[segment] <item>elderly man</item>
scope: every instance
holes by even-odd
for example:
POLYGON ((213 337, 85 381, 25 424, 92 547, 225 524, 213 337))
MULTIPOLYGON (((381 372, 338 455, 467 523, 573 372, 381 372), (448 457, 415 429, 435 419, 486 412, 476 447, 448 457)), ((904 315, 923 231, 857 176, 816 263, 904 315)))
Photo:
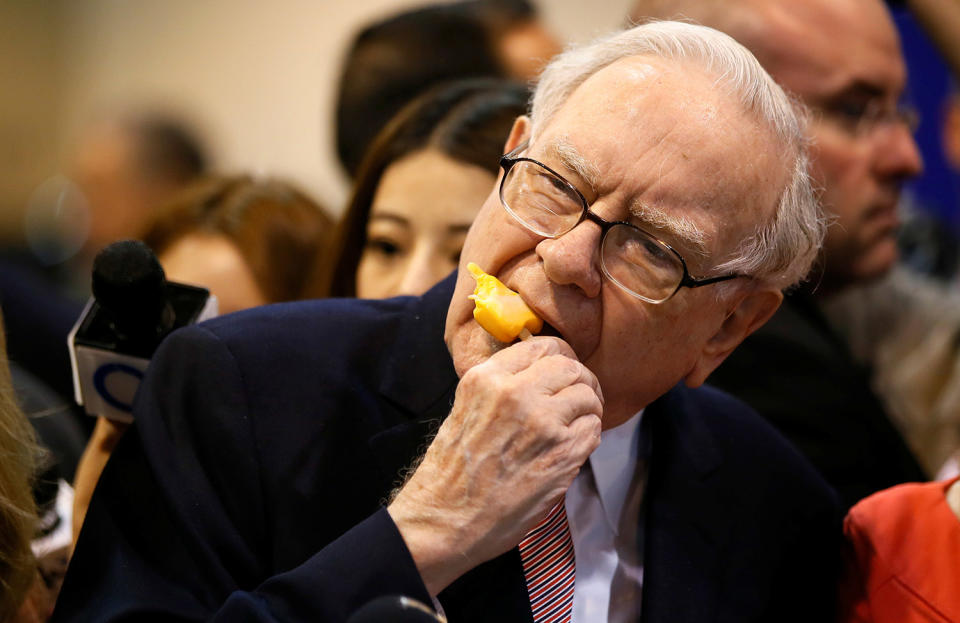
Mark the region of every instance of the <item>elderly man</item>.
POLYGON ((802 122, 788 100, 743 47, 713 29, 668 22, 631 29, 562 56, 546 70, 534 97, 532 117, 518 119, 507 141, 501 177, 465 241, 463 265, 472 260, 514 288, 545 321, 542 334, 510 345, 498 343, 475 322, 469 297, 474 283, 464 267, 419 299, 318 302, 266 308, 179 332, 161 348, 137 400, 135 432, 124 439, 100 482, 58 608, 60 620, 115 620, 165 616, 179 620, 340 621, 377 596, 402 593, 443 609, 451 621, 655 621, 807 621, 828 619, 839 525, 834 496, 808 464, 748 408, 716 391, 696 388, 738 343, 776 311, 781 289, 808 271, 822 232, 806 171, 802 122))
POLYGON ((809 128, 813 146, 811 174, 822 191, 821 199, 830 220, 821 258, 803 288, 790 294, 771 322, 750 337, 709 381, 747 401, 801 449, 839 493, 847 508, 868 494, 899 483, 926 479, 925 475, 870 386, 868 372, 855 362, 848 348, 827 320, 820 306, 839 292, 885 275, 896 261, 897 201, 901 182, 921 171, 921 160, 910 132, 909 117, 898 105, 905 85, 906 71, 894 25, 881 0, 739 0, 721 3, 710 0, 638 0, 633 18, 684 15, 728 33, 752 50, 774 78, 813 107, 816 116, 809 128))

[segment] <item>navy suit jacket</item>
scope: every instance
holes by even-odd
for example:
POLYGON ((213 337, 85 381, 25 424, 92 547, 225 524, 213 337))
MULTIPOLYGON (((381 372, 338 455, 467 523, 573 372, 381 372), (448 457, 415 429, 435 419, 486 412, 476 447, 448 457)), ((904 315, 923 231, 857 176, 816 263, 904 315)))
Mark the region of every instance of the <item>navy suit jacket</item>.
MULTIPOLYGON (((223 318, 175 333, 161 346, 137 398, 135 422, 102 475, 56 609, 55 621, 183 620, 250 621, 340 621, 380 594, 403 594, 431 603, 410 555, 382 504, 450 409, 458 380, 441 336, 454 281, 450 277, 423 297, 376 301, 335 300, 273 306, 223 318)), ((677 388, 647 408, 643 421, 652 449, 645 511, 643 620, 652 622, 717 621, 818 621, 830 617, 840 521, 832 492, 796 452, 748 408, 715 390, 677 388)), ((532 621, 517 548, 466 573, 438 596, 451 622, 532 621)))
POLYGON ((710 377, 710 382, 749 404, 799 449, 838 493, 844 511, 872 493, 906 482, 926 481, 927 477, 870 385, 869 371, 856 363, 845 341, 832 327, 811 294, 801 290, 789 294, 773 317, 742 344, 710 377))

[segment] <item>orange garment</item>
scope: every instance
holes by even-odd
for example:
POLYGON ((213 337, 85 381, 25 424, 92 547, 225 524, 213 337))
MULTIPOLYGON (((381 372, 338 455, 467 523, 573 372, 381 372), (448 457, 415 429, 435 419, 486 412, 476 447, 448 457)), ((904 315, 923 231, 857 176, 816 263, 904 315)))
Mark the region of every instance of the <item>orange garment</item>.
POLYGON ((899 485, 870 496, 853 507, 844 522, 848 559, 840 595, 841 623, 921 623, 960 622, 960 521, 947 504, 945 494, 954 481, 899 485))

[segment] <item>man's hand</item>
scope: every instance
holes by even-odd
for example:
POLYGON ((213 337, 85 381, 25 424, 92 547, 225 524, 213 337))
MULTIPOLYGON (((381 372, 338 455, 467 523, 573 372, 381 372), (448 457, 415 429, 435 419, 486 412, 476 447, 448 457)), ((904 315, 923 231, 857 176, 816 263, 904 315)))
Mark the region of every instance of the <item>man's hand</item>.
POLYGON ((487 361, 470 369, 461 379, 452 411, 425 454, 423 461, 388 508, 412 555, 428 589, 433 596, 466 571, 516 546, 566 491, 581 466, 600 441, 603 398, 597 377, 579 361, 567 343, 554 337, 534 337, 498 352, 487 361))

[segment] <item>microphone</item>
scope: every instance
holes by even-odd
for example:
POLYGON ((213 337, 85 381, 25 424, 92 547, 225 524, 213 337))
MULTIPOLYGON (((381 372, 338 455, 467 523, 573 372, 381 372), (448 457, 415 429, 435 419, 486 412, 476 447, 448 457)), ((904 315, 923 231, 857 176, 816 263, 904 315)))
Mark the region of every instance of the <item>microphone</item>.
POLYGON ((436 614, 433 609, 414 599, 404 596, 392 595, 377 598, 369 602, 357 611, 348 619, 347 623, 446 623, 446 619, 436 614))
POLYGON ((149 247, 140 241, 126 240, 108 245, 95 257, 92 278, 92 296, 68 337, 76 401, 83 406, 88 414, 126 422, 132 421, 132 400, 151 357, 162 340, 173 330, 217 315, 217 300, 207 289, 167 281, 161 265, 149 247))

